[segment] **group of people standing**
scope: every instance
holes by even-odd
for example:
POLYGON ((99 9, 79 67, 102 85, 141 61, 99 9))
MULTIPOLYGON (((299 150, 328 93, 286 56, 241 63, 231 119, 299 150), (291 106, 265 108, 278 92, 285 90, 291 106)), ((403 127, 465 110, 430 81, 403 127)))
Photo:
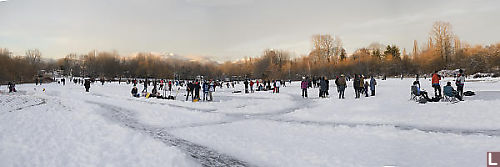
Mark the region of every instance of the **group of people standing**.
POLYGON ((197 101, 201 100, 200 95, 200 89, 202 89, 203 93, 203 101, 213 101, 213 92, 215 92, 216 86, 217 86, 214 81, 210 80, 211 81, 203 81, 202 85, 199 84, 201 83, 197 80, 193 81, 189 81, 187 84, 186 90, 187 92, 186 97, 186 101, 188 101, 190 94, 191 96, 191 100, 193 101, 197 101))
MULTIPOLYGON (((325 77, 320 77, 317 79, 309 80, 309 77, 303 77, 301 83, 302 97, 308 98, 307 89, 318 84, 319 90, 319 97, 324 98, 329 97, 329 80, 325 77)), ((362 75, 355 75, 355 78, 353 80, 353 85, 355 92, 355 98, 360 98, 360 94, 365 94, 366 97, 369 97, 368 93, 368 89, 372 90, 371 91, 371 96, 375 96, 375 88, 377 83, 374 77, 370 77, 370 81, 365 81, 364 76, 362 75)), ((337 89, 339 99, 345 99, 345 90, 347 87, 347 80, 348 80, 344 74, 336 77, 335 82, 337 89)))
POLYGON ((370 82, 366 81, 365 80, 365 76, 359 74, 355 74, 355 76, 353 82, 353 86, 355 90, 355 98, 360 98, 360 95, 364 93, 365 97, 369 97, 368 90, 369 88, 371 91, 371 96, 375 96, 375 88, 377 84, 377 83, 374 77, 372 75, 370 78, 370 82))

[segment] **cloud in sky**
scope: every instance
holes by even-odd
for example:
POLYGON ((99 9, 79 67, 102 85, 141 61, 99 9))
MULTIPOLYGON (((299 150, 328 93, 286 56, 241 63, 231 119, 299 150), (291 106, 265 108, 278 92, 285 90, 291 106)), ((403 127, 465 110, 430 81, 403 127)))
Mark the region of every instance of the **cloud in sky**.
POLYGON ((265 48, 287 49, 298 55, 307 54, 311 47, 310 37, 315 34, 332 34, 341 38, 348 52, 352 52, 358 48, 365 47, 374 42, 386 44, 396 44, 410 51, 415 39, 422 44, 426 41, 433 21, 449 21, 453 26, 453 30, 460 38, 473 44, 488 44, 500 41, 498 16, 500 16, 500 1, 490 0, 459 0, 453 1, 435 0, 409 1, 377 0, 330 1, 324 0, 208 0, 92 0, 22 0, 0 4, 0 47, 6 47, 20 54, 31 48, 39 48, 46 57, 62 57, 69 53, 85 53, 94 49, 109 51, 116 50, 123 55, 139 52, 171 52, 181 55, 194 55, 220 61, 259 56, 265 48))

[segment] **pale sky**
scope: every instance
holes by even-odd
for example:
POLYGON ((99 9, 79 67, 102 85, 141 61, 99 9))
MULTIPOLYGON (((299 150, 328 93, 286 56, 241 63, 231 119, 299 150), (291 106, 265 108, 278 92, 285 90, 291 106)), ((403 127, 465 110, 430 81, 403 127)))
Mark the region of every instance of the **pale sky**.
POLYGON ((16 54, 23 54, 26 49, 38 48, 44 57, 59 58, 71 53, 84 54, 95 49, 99 51, 116 51, 124 56, 137 52, 173 53, 185 56, 203 56, 217 61, 234 60, 243 58, 260 56, 265 48, 288 50, 296 55, 307 54, 311 48, 311 37, 315 34, 331 34, 341 38, 348 53, 374 42, 385 44, 394 44, 411 51, 415 39, 422 45, 427 41, 432 24, 436 21, 447 21, 453 25, 453 30, 461 39, 471 44, 490 44, 500 42, 500 1, 496 0, 353 0, 346 1, 325 0, 9 0, 5 2, 0 1, 0 48, 8 48, 16 54))

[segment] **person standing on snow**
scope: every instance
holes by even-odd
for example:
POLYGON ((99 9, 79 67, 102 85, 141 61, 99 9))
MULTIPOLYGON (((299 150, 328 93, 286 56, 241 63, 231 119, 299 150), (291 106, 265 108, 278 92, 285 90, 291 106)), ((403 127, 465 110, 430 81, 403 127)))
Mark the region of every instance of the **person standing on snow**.
POLYGON ((326 97, 329 97, 329 82, 328 78, 325 77, 324 79, 326 84, 325 90, 324 94, 325 92, 326 97))
POLYGON ((86 90, 86 92, 89 92, 90 86, 90 80, 88 79, 87 78, 84 82, 84 86, 86 90))
POLYGON ((254 93, 254 89, 253 88, 254 83, 251 79, 250 81, 250 92, 253 93, 254 93))
POLYGON ((200 91, 201 87, 199 82, 197 80, 194 85, 195 97, 193 98, 200 100, 200 91))
POLYGON ((190 81, 189 81, 186 86, 186 90, 187 92, 186 97, 186 101, 188 101, 189 94, 190 95, 192 96, 192 99, 194 99, 194 95, 193 92, 194 88, 193 87, 193 83, 190 81))
POLYGON ((342 74, 340 78, 338 80, 338 85, 339 99, 343 98, 342 99, 346 98, 344 96, 344 94, 345 90, 347 86, 346 79, 344 74, 342 74))
POLYGON ((355 90, 355 98, 359 98, 360 96, 360 81, 361 83, 360 76, 356 74, 355 73, 355 77, 353 81, 353 86, 355 90))
POLYGON ((276 93, 279 93, 281 85, 281 80, 277 80, 275 83, 276 91, 276 93))
POLYGON ((172 88, 173 84, 172 81, 169 81, 168 84, 168 89, 171 93, 172 90, 172 88))
POLYGON ((440 83, 441 77, 438 73, 438 71, 434 71, 436 72, 432 75, 432 87, 433 87, 435 92, 435 96, 442 97, 440 83), (438 93, 439 91, 439 95, 438 93))
POLYGON ((368 97, 368 89, 369 85, 368 81, 365 81, 364 86, 364 91, 365 97, 368 97))
POLYGON ((15 83, 11 82, 8 82, 8 85, 9 93, 13 92, 17 92, 15 88, 15 83))
POLYGON ((163 90, 164 82, 163 78, 162 80, 161 78, 159 86, 159 90, 163 90))
POLYGON ((144 83, 144 90, 143 88, 142 92, 147 92, 148 82, 148 80, 147 77, 144 83))
POLYGON ((462 69, 459 70, 459 75, 457 79, 456 80, 456 84, 458 93, 463 99, 463 90, 465 81, 465 77, 462 69))
POLYGON ((209 84, 205 81, 205 83, 204 81, 202 86, 203 92, 203 101, 207 101, 208 99, 209 88, 209 84))
POLYGON ((248 80, 246 80, 244 81, 245 89, 245 93, 249 93, 248 87, 249 89, 249 84, 248 80))
POLYGON ((360 81, 359 90, 360 94, 363 94, 364 90, 364 84, 365 86, 364 82, 365 84, 364 80, 364 76, 362 75, 360 75, 360 81))
POLYGON ((305 98, 303 97, 307 98, 307 94, 308 82, 306 78, 304 77, 302 77, 301 87, 302 91, 302 97, 305 98))
POLYGON ((209 85, 209 99, 210 97, 209 101, 213 101, 213 92, 215 92, 216 85, 212 80, 209 85))
POLYGON ((325 77, 320 77, 319 81, 318 79, 319 83, 319 97, 324 98, 326 97, 326 82, 324 78, 325 77))
POLYGON ((374 77, 372 76, 371 75, 370 84, 371 96, 375 96, 375 87, 377 84, 377 83, 374 77))

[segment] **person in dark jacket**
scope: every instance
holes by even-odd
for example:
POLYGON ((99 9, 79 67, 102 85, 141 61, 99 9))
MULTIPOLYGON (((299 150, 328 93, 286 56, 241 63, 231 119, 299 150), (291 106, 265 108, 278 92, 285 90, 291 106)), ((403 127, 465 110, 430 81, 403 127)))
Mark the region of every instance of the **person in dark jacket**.
POLYGON ((190 81, 189 81, 186 86, 186 92, 187 90, 186 99, 187 102, 189 95, 191 95, 193 100, 194 98, 193 92, 194 90, 193 83, 190 81))
POLYGON ((196 99, 200 100, 200 91, 201 87, 199 82, 197 80, 194 85, 193 85, 195 93, 195 96, 193 100, 196 99))
POLYGON ((13 92, 17 92, 15 88, 15 83, 11 82, 8 82, 8 85, 9 93, 13 92))
POLYGON ((148 82, 148 80, 147 77, 144 83, 144 90, 143 88, 142 92, 147 92, 148 82))
POLYGON ((325 98, 326 96, 326 90, 327 84, 324 77, 320 77, 319 82, 319 97, 325 98))
POLYGON ((325 77, 324 80, 326 84, 325 90, 324 94, 325 92, 325 97, 329 97, 329 82, 328 78, 325 77))
POLYGON ((139 89, 135 86, 134 86, 131 91, 132 96, 135 97, 139 97, 138 90, 139 89))
POLYGON ((344 74, 343 73, 339 79, 338 77, 338 86, 337 84, 339 95, 339 99, 343 99, 345 98, 344 95, 345 90, 347 86, 346 79, 344 74))
POLYGON ((90 80, 88 79, 86 79, 84 83, 84 86, 86 90, 86 92, 89 92, 90 86, 90 80))
POLYGON ((361 93, 360 86, 360 81, 361 83, 360 76, 356 74, 355 73, 355 77, 353 81, 353 86, 355 90, 355 98, 359 98, 360 96, 360 91, 361 93))
POLYGON ((249 93, 249 84, 248 80, 246 80, 244 81, 245 89, 245 93, 249 93))

